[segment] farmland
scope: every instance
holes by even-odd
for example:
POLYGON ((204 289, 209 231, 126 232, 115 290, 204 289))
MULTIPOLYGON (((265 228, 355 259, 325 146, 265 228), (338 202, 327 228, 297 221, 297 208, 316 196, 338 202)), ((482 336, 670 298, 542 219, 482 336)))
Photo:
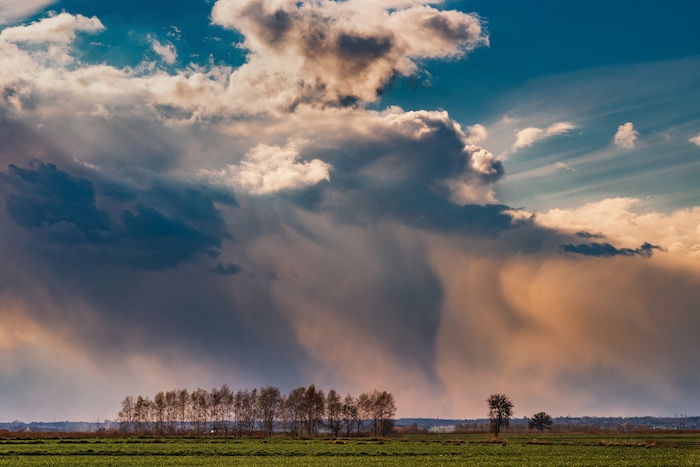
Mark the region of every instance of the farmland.
POLYGON ((44 465, 48 466, 89 465, 105 466, 266 465, 314 465, 335 466, 378 465, 382 466, 429 465, 522 466, 545 465, 593 465, 627 466, 700 465, 700 434, 553 434, 535 435, 531 434, 505 434, 497 442, 488 435, 474 434, 413 435, 381 438, 290 439, 286 438, 256 439, 156 437, 6 436, 0 440, 0 466, 44 465))

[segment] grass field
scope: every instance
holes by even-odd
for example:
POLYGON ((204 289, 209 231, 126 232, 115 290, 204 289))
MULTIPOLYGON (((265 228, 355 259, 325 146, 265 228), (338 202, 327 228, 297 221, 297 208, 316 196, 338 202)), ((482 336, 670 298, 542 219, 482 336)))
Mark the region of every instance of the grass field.
POLYGON ((397 466, 448 465, 501 466, 534 466, 538 465, 567 466, 700 466, 700 434, 651 434, 627 435, 550 434, 540 435, 505 434, 499 442, 493 442, 488 435, 454 435, 444 434, 378 438, 348 438, 303 440, 281 439, 233 439, 211 438, 202 439, 145 437, 133 438, 0 438, 0 466, 207 466, 230 465, 286 465, 351 466, 364 465, 397 466))

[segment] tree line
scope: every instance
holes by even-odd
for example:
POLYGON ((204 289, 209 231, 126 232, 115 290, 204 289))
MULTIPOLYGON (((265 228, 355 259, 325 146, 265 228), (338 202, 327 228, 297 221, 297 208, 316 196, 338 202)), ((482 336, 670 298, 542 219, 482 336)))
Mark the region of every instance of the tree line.
POLYGON ((396 407, 393 395, 385 391, 376 390, 360 394, 356 399, 349 394, 343 398, 333 388, 326 393, 312 384, 307 387, 298 387, 285 396, 278 388, 271 386, 234 392, 226 385, 208 391, 200 388, 190 392, 186 389, 176 389, 158 392, 153 398, 128 396, 123 399, 118 417, 121 430, 128 433, 154 433, 163 434, 186 433, 207 433, 247 435, 262 434, 269 436, 276 432, 284 432, 296 436, 317 436, 321 430, 335 436, 357 434, 387 435, 393 428, 396 407))

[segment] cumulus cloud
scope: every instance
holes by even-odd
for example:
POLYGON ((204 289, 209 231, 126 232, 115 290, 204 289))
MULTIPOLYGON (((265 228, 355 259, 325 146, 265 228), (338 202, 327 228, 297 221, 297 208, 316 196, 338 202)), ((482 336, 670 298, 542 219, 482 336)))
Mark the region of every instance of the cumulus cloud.
POLYGON ((60 14, 41 19, 25 26, 17 26, 3 29, 0 33, 0 40, 10 42, 42 42, 68 44, 74 40, 77 32, 96 33, 106 29, 101 21, 95 16, 89 18, 80 14, 76 15, 72 15, 68 13, 60 13, 60 14))
POLYGON ((624 149, 634 149, 636 141, 639 135, 632 122, 628 122, 619 126, 612 142, 617 146, 624 149))
POLYGON ((244 45, 250 52, 247 63, 235 71, 231 78, 232 85, 228 90, 228 98, 236 100, 254 98, 262 108, 291 108, 302 103, 325 105, 345 105, 375 101, 395 76, 410 75, 417 70, 416 59, 457 57, 487 41, 479 17, 456 11, 441 11, 418 2, 374 3, 357 1, 339 2, 308 2, 260 0, 217 0, 211 16, 214 23, 240 31, 245 37, 244 45))
POLYGON ((305 143, 294 140, 284 147, 262 144, 255 147, 248 152, 238 165, 229 165, 226 169, 215 172, 204 170, 203 174, 215 181, 235 186, 243 191, 258 195, 269 194, 284 190, 296 189, 314 185, 323 181, 329 181, 331 166, 323 161, 318 159, 299 161, 300 149, 305 143))
POLYGON ((648 242, 661 246, 673 257, 700 257, 700 208, 682 209, 668 213, 656 212, 648 208, 643 200, 632 198, 609 198, 596 202, 588 203, 576 208, 568 209, 552 209, 537 215, 537 222, 544 226, 571 232, 583 231, 587 232, 602 233, 608 238, 628 248, 633 248, 643 242, 648 242))
MULTIPOLYGON (((0 36, 0 69, 13 70, 3 75, 0 71, 0 86, 17 88, 45 102, 43 110, 48 111, 46 104, 61 101, 73 107, 103 105, 141 107, 145 109, 185 113, 198 120, 205 116, 280 114, 300 106, 351 106, 374 102, 395 77, 408 75, 418 71, 418 61, 429 58, 455 58, 488 41, 477 16, 455 11, 442 11, 416 2, 374 5, 361 2, 307 2, 256 0, 237 2, 221 0, 215 4, 212 16, 214 23, 238 30, 245 38, 243 46, 249 50, 246 63, 235 69, 225 66, 189 67, 170 74, 157 70, 119 68, 108 65, 84 65, 76 62, 66 49, 58 57, 49 44, 61 44, 65 49, 80 31, 95 33, 105 29, 99 19, 64 13, 42 19, 29 25, 5 29, 0 36), (44 44, 45 50, 17 48, 13 43, 30 42, 44 44)), ((176 59, 176 53, 169 43, 151 42, 155 50, 168 64, 176 59)))
POLYGON ((689 141, 690 142, 695 145, 700 146, 700 134, 690 138, 689 141))
POLYGON ((164 62, 171 65, 175 63, 177 59, 177 51, 175 45, 168 41, 163 43, 159 42, 156 38, 151 37, 149 41, 154 52, 160 56, 164 62))
POLYGON ((521 148, 531 146, 536 142, 543 139, 568 132, 576 128, 576 126, 569 122, 557 122, 546 128, 530 127, 519 131, 516 135, 516 140, 513 145, 513 150, 517 150, 521 148))
POLYGON ((0 25, 21 19, 29 16, 42 8, 54 3, 57 0, 4 0, 0 5, 0 25))
POLYGON ((484 125, 478 124, 467 127, 467 142, 471 144, 477 144, 482 142, 488 138, 488 130, 484 125))

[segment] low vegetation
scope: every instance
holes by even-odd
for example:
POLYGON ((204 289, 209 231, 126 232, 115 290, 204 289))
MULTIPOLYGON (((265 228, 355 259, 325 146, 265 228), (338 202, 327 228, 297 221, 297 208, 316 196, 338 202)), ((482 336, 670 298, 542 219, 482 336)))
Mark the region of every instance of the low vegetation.
POLYGON ((50 436, 38 439, 8 436, 0 440, 0 466, 65 466, 69 465, 100 466, 168 466, 191 465, 205 466, 236 465, 299 465, 338 466, 373 465, 388 466, 439 465, 514 466, 558 465, 653 466, 666 465, 683 466, 700 465, 700 434, 591 435, 546 433, 535 438, 530 434, 502 434, 498 440, 487 434, 445 434, 380 437, 320 437, 311 439, 283 437, 233 438, 215 435, 181 436, 126 436, 75 438, 50 436))

